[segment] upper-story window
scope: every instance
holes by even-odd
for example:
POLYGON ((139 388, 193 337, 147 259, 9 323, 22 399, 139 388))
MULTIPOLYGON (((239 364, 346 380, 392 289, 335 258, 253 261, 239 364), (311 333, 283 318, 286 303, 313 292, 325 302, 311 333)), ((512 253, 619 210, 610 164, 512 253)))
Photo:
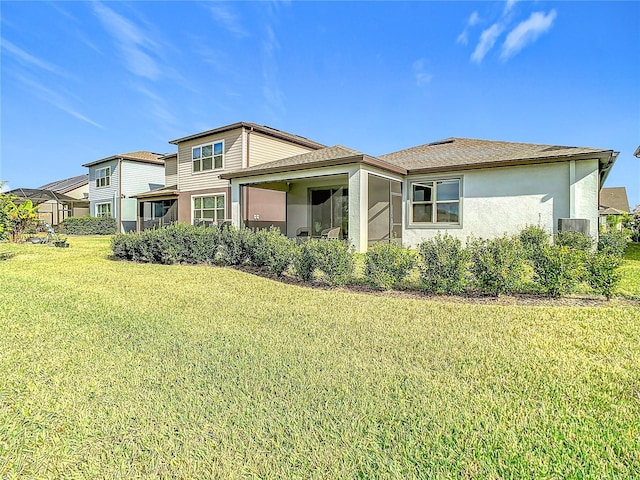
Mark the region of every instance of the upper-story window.
POLYGON ((411 183, 411 198, 410 223, 415 225, 426 224, 449 224, 460 225, 460 179, 442 179, 444 180, 423 181, 419 181, 411 183))
POLYGON ((192 148, 192 152, 193 172, 197 172, 218 169, 223 169, 223 155, 224 145, 222 141, 198 146, 192 148))
POLYGON ((95 182, 95 187, 105 187, 110 185, 110 181, 111 171, 110 167, 103 167, 105 168, 96 169, 95 182))

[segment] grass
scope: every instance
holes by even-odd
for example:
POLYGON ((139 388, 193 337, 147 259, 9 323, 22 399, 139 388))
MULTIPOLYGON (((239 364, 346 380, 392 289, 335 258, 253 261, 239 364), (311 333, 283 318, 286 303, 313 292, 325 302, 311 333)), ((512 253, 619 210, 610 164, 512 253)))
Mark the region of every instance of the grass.
POLYGON ((108 238, 70 238, 71 249, 57 249, 39 245, 5 246, 16 255, 0 265, 0 478, 638 478, 640 472, 640 308, 615 304, 597 308, 472 305, 362 295, 341 290, 316 290, 274 282, 231 269, 133 264, 108 260, 108 238))
POLYGON ((626 249, 624 258, 625 260, 623 265, 620 269, 622 276, 618 291, 619 294, 630 298, 640 299, 640 243, 630 243, 626 249))

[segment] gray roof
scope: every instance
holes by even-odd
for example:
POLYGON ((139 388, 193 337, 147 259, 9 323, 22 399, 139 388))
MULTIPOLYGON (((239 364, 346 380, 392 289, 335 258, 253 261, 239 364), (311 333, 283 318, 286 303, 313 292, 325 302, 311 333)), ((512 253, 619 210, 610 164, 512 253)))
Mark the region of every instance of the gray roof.
POLYGON ((325 145, 315 142, 304 137, 292 134, 264 125, 260 125, 248 122, 237 122, 232 124, 180 138, 175 140, 172 140, 168 143, 177 144, 186 141, 195 139, 240 128, 244 128, 253 131, 301 145, 306 147, 315 149, 324 148, 325 145))
POLYGON ((51 182, 38 188, 38 189, 43 190, 48 190, 61 193, 66 193, 82 186, 88 184, 88 174, 84 174, 62 180, 51 182))
POLYGON ((425 171, 439 171, 505 165, 518 165, 530 163, 538 163, 542 161, 559 161, 580 155, 593 155, 597 157, 614 155, 613 151, 593 148, 550 145, 471 139, 451 137, 446 139, 384 155, 379 156, 379 158, 393 164, 404 167, 411 173, 417 173, 425 171))
POLYGON ((605 210, 600 213, 613 214, 624 212, 630 212, 627 194, 625 187, 610 187, 606 188, 602 188, 600 192, 600 206, 605 210), (607 209, 614 209, 608 212, 607 209))
POLYGON ((34 205, 37 205, 44 202, 52 200, 61 203, 79 203, 88 202, 88 200, 78 199, 72 198, 62 193, 51 191, 53 190, 41 189, 17 188, 5 193, 19 198, 17 199, 31 200, 34 205))
POLYGON ((163 187, 156 189, 130 196, 133 198, 138 198, 138 199, 159 197, 172 196, 177 196, 179 193, 177 185, 173 185, 169 186, 163 187))
POLYGON ((134 152, 119 154, 84 164, 81 166, 88 167, 93 166, 104 162, 121 159, 138 162, 156 164, 163 165, 165 160, 162 160, 163 154, 161 154, 145 151, 137 151, 134 152))
POLYGON ((276 173, 313 168, 342 165, 353 163, 363 163, 382 168, 398 173, 406 174, 406 170, 402 168, 355 150, 339 145, 335 145, 310 152, 266 163, 253 166, 220 175, 227 179, 255 175, 265 173, 276 173))

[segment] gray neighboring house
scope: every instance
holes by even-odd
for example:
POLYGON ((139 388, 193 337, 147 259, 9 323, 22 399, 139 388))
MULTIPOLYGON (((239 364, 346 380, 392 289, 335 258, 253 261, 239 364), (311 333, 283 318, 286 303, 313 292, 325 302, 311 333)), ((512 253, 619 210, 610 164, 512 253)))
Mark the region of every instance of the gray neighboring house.
POLYGON ((139 151, 129 153, 114 155, 82 165, 89 168, 89 187, 90 215, 99 217, 108 216, 116 218, 119 232, 136 231, 137 213, 137 200, 133 196, 141 192, 153 190, 164 187, 165 175, 165 169, 163 155, 146 151, 139 151))

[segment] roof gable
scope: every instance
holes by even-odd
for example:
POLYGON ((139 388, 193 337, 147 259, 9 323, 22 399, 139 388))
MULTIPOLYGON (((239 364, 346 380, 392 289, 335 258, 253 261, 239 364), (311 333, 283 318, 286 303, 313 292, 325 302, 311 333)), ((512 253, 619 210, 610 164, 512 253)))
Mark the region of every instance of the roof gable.
POLYGON ((602 188, 600 194, 600 206, 606 209, 613 209, 619 213, 622 212, 630 212, 627 194, 625 187, 609 187, 607 188, 602 188))
POLYGON ((106 162, 116 160, 125 160, 137 162, 155 164, 160 165, 164 165, 163 154, 161 154, 145 151, 138 151, 134 152, 119 154, 84 164, 81 166, 90 167, 106 162))

